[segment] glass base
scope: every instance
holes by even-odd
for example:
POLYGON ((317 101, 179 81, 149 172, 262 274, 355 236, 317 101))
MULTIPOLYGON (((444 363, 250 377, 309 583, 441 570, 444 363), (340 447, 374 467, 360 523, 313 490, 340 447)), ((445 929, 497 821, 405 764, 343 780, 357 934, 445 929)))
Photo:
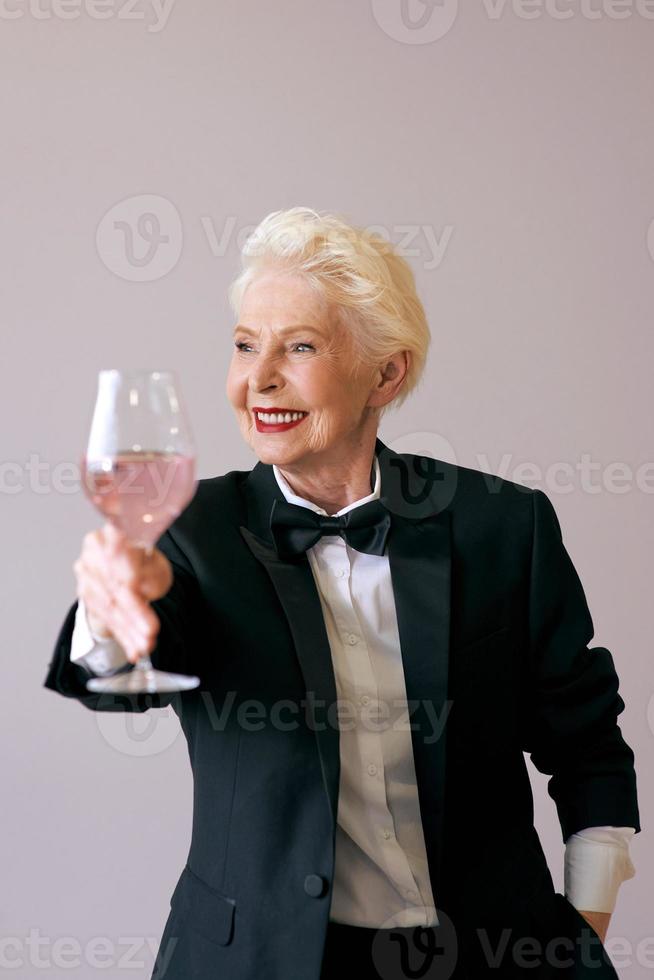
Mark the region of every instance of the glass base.
POLYGON ((190 690, 200 685, 200 679, 193 675, 186 675, 152 669, 142 669, 135 667, 132 671, 109 677, 95 677, 88 680, 86 686, 88 690, 98 693, 160 693, 190 690))

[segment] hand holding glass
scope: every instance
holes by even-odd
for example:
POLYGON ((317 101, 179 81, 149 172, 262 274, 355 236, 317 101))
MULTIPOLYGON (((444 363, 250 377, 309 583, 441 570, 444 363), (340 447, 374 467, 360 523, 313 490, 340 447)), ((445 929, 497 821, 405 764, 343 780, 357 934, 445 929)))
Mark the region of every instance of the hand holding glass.
MULTIPOLYGON (((195 474, 195 452, 187 418, 182 406, 179 384, 173 371, 134 371, 104 370, 99 373, 97 397, 86 454, 82 461, 83 486, 93 505, 135 545, 152 554, 155 543, 193 498, 197 485, 195 474)), ((199 677, 155 670, 147 653, 137 659, 133 670, 115 676, 91 678, 86 687, 96 692, 150 693, 187 690, 199 686, 199 677)))

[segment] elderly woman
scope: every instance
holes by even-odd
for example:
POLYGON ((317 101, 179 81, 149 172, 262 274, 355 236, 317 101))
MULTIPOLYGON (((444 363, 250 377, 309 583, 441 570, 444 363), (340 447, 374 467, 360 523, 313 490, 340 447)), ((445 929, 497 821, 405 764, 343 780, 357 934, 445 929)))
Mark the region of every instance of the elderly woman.
POLYGON ((75 566, 78 599, 64 621, 45 685, 95 710, 139 710, 172 703, 186 735, 195 784, 192 840, 187 861, 174 892, 154 975, 169 980, 327 980, 332 977, 569 976, 616 976, 601 943, 620 881, 633 874, 626 841, 640 830, 633 756, 615 720, 624 707, 610 651, 588 647, 594 627, 552 505, 544 492, 495 478, 492 492, 483 472, 418 455, 393 453, 377 436, 384 410, 400 406, 422 378, 430 334, 409 266, 385 239, 309 209, 295 208, 267 216, 246 243, 243 268, 229 294, 237 317, 226 390, 243 437, 259 459, 256 467, 200 481, 194 500, 147 557, 110 525, 87 535, 75 566), (146 651, 158 667, 200 675, 201 687, 178 694, 111 696, 88 693, 87 676, 127 669, 146 651), (533 821, 533 805, 524 751, 549 779, 566 847, 566 895, 556 892, 533 821))

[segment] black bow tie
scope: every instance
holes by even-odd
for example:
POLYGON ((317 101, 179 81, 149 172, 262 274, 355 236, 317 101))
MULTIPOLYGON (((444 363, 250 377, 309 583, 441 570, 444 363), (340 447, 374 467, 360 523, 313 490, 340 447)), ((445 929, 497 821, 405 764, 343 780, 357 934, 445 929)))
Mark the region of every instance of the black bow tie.
POLYGON ((390 513, 378 498, 354 508, 341 516, 322 516, 306 507, 275 499, 270 516, 270 530, 279 557, 284 558, 301 554, 311 547, 324 535, 340 535, 354 550, 380 556, 384 553, 386 540, 391 523, 390 513))

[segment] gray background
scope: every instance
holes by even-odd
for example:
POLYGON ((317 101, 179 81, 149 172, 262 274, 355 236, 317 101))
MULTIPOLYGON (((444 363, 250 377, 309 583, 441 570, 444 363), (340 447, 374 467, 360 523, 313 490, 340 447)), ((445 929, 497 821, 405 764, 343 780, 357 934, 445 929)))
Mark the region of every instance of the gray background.
MULTIPOLYGON (((175 367, 180 373, 195 432, 202 476, 251 467, 256 461, 241 439, 223 391, 233 325, 225 290, 237 267, 237 239, 271 210, 298 204, 340 212, 357 224, 379 226, 410 258, 433 333, 427 380, 399 413, 388 415, 379 435, 398 451, 426 452, 544 489, 553 500, 594 617, 596 643, 612 650, 627 707, 619 722, 636 755, 643 831, 631 845, 637 875, 620 892, 607 945, 626 978, 645 977, 654 967, 654 928, 651 915, 650 760, 654 719, 651 655, 652 510, 652 301, 654 297, 654 138, 651 119, 654 42, 654 2, 476 3, 408 4, 403 21, 401 0, 254 3, 178 1, 162 16, 149 3, 79 0, 8 0, 0 10, 2 354, 3 730, 2 936, 12 941, 4 955, 23 964, 11 976, 125 976, 129 937, 134 937, 133 974, 147 976, 168 909, 168 899, 188 852, 192 785, 183 737, 170 710, 139 718, 98 716, 41 688, 57 633, 75 591, 72 567, 83 533, 101 522, 79 490, 76 469, 88 432, 98 369, 119 366, 175 367), (87 943, 104 936, 106 969, 94 969, 87 943), (83 946, 76 962, 66 937, 83 946)), ((540 832, 558 890, 562 890, 563 844, 545 778, 531 767, 540 832)))

